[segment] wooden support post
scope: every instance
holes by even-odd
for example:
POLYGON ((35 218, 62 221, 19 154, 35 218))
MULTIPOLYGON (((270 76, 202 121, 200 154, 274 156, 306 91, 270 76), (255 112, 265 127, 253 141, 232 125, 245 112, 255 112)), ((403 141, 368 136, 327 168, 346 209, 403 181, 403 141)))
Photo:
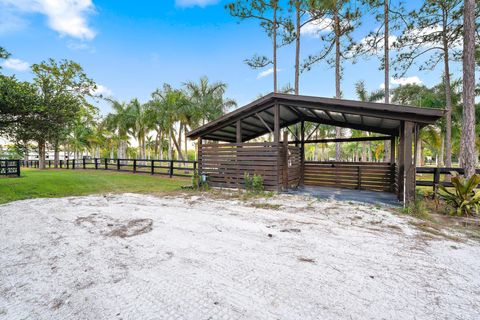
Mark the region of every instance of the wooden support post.
POLYGON ((98 159, 96 158, 94 158, 95 168, 95 170, 98 170, 98 159))
POLYGON ((436 167, 434 168, 433 185, 433 197, 436 198, 437 196, 438 190, 438 186, 440 182, 440 168, 436 167))
POLYGON ((283 181, 283 186, 284 190, 288 190, 289 186, 289 181, 288 170, 289 166, 288 159, 289 161, 288 144, 288 131, 284 131, 283 136, 283 162, 282 160, 283 166, 283 173, 282 177, 283 181))
POLYGON ((413 138, 415 126, 414 122, 405 122, 403 128, 403 145, 404 143, 403 152, 403 163, 404 167, 403 172, 403 192, 404 190, 403 199, 405 205, 415 200, 415 165, 413 155, 413 144, 414 140, 413 138))
POLYGON ((281 175, 282 175, 281 166, 282 159, 281 155, 280 138, 280 105, 276 104, 274 106, 274 122, 273 139, 276 144, 277 152, 278 152, 276 164, 277 168, 276 169, 277 174, 276 177, 276 188, 278 192, 280 192, 282 188, 281 175))
POLYGON ((174 171, 173 164, 173 160, 170 160, 169 167, 169 177, 172 178, 173 174, 173 169, 174 171))
POLYGON ((361 166, 357 166, 357 173, 358 179, 357 184, 358 182, 357 186, 357 189, 361 190, 362 186, 362 175, 361 166))
POLYGON ((75 168, 75 162, 76 162, 74 158, 72 161, 72 170, 76 169, 75 168))
MULTIPOLYGON (((236 167, 235 169, 236 173, 236 178, 235 180, 237 189, 240 189, 241 187, 240 183, 243 178, 243 175, 240 169, 238 160, 240 155, 238 151, 241 147, 242 146, 237 146, 236 148, 237 150, 235 159, 236 159, 235 163, 236 167)), ((236 125, 236 143, 242 143, 242 137, 241 120, 237 120, 236 125)))
POLYGON ((86 169, 86 160, 84 156, 83 161, 83 169, 86 169))
POLYGON ((203 144, 202 138, 199 137, 197 140, 197 155, 198 167, 197 165, 198 175, 201 180, 202 168, 202 142, 203 144))
POLYGON ((154 160, 151 160, 151 175, 154 175, 155 172, 154 169, 155 171, 154 160))
POLYGON ((135 158, 133 161, 133 173, 136 173, 137 161, 135 158))
POLYGON ((405 146, 404 141, 405 140, 404 135, 404 123, 402 120, 400 127, 400 133, 398 146, 397 161, 398 170, 396 180, 397 178, 397 188, 398 186, 397 194, 397 198, 399 201, 403 201, 404 199, 403 195, 404 191, 404 150, 405 146))
POLYGON ((117 159, 117 171, 120 171, 120 159, 117 159))
POLYGON ((304 171, 305 157, 305 122, 303 119, 300 124, 300 182, 299 184, 302 188, 304 185, 304 171))
POLYGON ((243 142, 242 139, 242 133, 241 124, 241 120, 237 120, 236 125, 236 141, 237 143, 241 143, 243 142))
POLYGON ((20 160, 17 160, 16 162, 17 176, 20 177, 20 169, 21 171, 20 166, 20 160))
POLYGON ((104 161, 105 166, 105 170, 108 170, 108 160, 106 157, 104 161))

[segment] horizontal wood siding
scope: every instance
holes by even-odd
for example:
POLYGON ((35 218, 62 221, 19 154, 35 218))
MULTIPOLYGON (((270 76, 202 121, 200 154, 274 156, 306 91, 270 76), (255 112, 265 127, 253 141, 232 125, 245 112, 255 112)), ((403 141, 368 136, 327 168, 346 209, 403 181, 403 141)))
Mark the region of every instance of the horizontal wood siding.
POLYGON ((357 162, 348 163, 344 162, 305 162, 304 175, 304 184, 310 186, 324 186, 346 188, 368 190, 393 192, 395 183, 394 166, 388 163, 379 163, 357 162))
POLYGON ((199 159, 201 171, 200 173, 206 175, 210 186, 215 187, 240 188, 244 188, 244 175, 246 171, 251 175, 256 174, 263 177, 265 189, 270 190, 276 190, 278 185, 281 181, 278 177, 278 172, 283 169, 279 161, 283 153, 281 144, 275 143, 265 142, 263 143, 239 143, 217 144, 203 144, 199 153, 199 159))

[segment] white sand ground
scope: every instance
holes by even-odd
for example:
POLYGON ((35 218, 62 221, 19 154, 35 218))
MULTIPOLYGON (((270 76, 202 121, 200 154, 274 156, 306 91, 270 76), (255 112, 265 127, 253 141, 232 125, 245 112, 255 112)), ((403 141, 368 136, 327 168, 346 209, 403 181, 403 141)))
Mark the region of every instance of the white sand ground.
POLYGON ((283 205, 279 210, 258 209, 236 200, 217 200, 200 196, 158 198, 153 196, 125 194, 119 195, 26 200, 0 206, 0 319, 480 319, 480 245, 470 241, 456 242, 442 238, 430 239, 408 223, 410 219, 368 206, 283 195, 268 201, 283 205))

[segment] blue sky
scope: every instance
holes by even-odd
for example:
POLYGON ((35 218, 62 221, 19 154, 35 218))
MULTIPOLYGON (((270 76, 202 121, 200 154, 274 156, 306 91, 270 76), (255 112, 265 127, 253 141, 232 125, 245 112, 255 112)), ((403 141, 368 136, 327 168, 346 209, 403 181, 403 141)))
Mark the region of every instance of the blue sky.
MULTIPOLYGON (((228 84, 227 96, 236 100, 240 106, 272 90, 272 75, 259 76, 263 70, 252 70, 242 61, 256 53, 269 55, 271 51, 270 41, 255 21, 238 22, 223 8, 227 1, 204 0, 161 0, 157 1, 99 0, 0 0, 0 45, 12 53, 12 60, 3 63, 3 73, 16 74, 19 79, 29 80, 32 76, 27 66, 49 58, 74 60, 80 63, 89 76, 95 80, 103 93, 121 100, 127 100, 136 97, 143 101, 148 100, 151 92, 166 82, 178 87, 187 80, 195 80, 205 75, 212 81, 222 81, 228 84)), ((345 98, 355 99, 354 85, 356 81, 364 80, 369 90, 378 89, 383 82, 383 73, 378 68, 378 58, 361 59, 355 64, 346 61, 342 88, 345 98)), ((326 62, 322 62, 308 72, 301 75, 300 93, 330 97, 334 96, 334 71, 326 62)), ((278 52, 279 88, 289 83, 293 86, 294 45, 280 48, 278 52)), ((432 72, 418 72, 415 68, 406 74, 407 78, 396 82, 420 81, 428 86, 440 82, 441 68, 432 72)), ((302 38, 302 57, 320 51, 318 38, 311 34, 304 34, 302 38)), ((373 21, 368 20, 353 34, 359 41, 373 26, 373 21)), ((110 109, 107 104, 99 102, 103 114, 110 109)), ((456 78, 461 74, 456 65, 453 71, 456 78)))

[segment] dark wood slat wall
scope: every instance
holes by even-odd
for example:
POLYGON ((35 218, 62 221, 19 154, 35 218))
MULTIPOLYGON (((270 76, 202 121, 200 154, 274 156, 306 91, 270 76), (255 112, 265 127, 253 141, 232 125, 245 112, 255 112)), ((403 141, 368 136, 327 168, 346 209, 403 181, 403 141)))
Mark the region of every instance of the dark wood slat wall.
POLYGON ((237 143, 215 144, 201 144, 199 155, 200 173, 208 176, 209 185, 213 187, 238 188, 244 188, 244 176, 245 172, 262 176, 264 181, 264 186, 266 190, 279 190, 288 186, 298 185, 300 168, 299 166, 300 160, 298 147, 288 147, 288 161, 287 159, 286 146, 280 143, 270 142, 265 142, 261 143, 237 143))
POLYGON ((368 163, 364 162, 360 163, 330 162, 326 163, 322 162, 305 162, 304 173, 304 184, 310 186, 323 186, 355 189, 394 192, 395 178, 395 166, 389 163, 368 163))

